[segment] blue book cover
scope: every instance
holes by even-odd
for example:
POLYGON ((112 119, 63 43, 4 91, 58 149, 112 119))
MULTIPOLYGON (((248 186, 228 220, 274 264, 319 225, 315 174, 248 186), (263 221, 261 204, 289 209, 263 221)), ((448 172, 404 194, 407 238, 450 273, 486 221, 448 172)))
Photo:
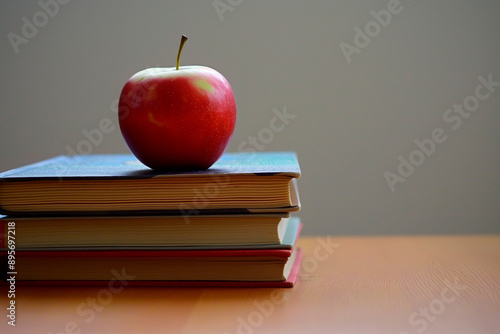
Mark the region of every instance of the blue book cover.
POLYGON ((201 214, 279 212, 299 211, 300 207, 296 182, 301 173, 297 155, 293 152, 239 152, 237 153, 226 153, 210 168, 205 170, 181 172, 160 172, 152 170, 142 164, 132 154, 61 156, 1 173, 0 174, 0 213, 8 215, 114 215, 119 213, 136 214, 201 214))
POLYGON ((41 179, 67 179, 100 178, 104 179, 129 178, 174 177, 202 175, 220 175, 257 174, 261 175, 270 174, 281 174, 299 178, 301 172, 297 157, 294 152, 239 152, 237 153, 226 153, 211 167, 205 170, 181 172, 164 172, 154 171, 140 162, 131 154, 105 154, 65 156, 60 156, 8 171, 0 173, 0 182, 41 179))

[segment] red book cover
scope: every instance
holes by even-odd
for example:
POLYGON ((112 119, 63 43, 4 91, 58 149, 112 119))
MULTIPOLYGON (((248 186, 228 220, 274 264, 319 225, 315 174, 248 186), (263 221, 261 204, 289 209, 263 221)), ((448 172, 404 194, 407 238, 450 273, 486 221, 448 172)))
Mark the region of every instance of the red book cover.
MULTIPOLYGON (((192 287, 209 288, 213 287, 218 288, 290 288, 294 287, 298 278, 301 263, 303 255, 301 249, 297 247, 297 251, 294 263, 289 275, 285 281, 143 281, 131 280, 126 282, 126 286, 133 287, 192 287)), ((72 281, 69 280, 65 281, 19 281, 15 284, 22 286, 91 286, 101 287, 110 285, 110 281, 93 281, 89 280, 83 281, 72 281)))

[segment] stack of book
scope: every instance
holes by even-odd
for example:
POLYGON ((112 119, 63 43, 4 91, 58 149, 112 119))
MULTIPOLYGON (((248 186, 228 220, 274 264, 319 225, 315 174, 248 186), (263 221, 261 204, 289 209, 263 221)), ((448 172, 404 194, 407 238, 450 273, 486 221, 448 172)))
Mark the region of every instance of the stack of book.
POLYGON ((296 184, 301 171, 294 152, 261 152, 257 153, 226 153, 209 170, 184 172, 156 172, 142 165, 131 155, 110 155, 62 156, 0 174, 0 226, 0 245, 3 265, 2 272, 4 280, 11 273, 15 273, 18 284, 44 285, 108 285, 119 279, 131 286, 223 286, 292 287, 296 279, 301 259, 301 251, 294 246, 302 226, 299 218, 290 214, 301 209, 296 184))

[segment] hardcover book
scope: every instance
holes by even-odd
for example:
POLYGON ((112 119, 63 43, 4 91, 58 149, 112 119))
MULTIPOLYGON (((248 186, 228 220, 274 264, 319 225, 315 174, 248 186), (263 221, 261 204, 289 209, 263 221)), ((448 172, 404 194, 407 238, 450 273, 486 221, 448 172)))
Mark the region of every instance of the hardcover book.
MULTIPOLYGON (((127 278, 127 286, 205 286, 292 287, 297 276, 302 255, 299 248, 287 249, 223 250, 163 250, 147 251, 143 250, 131 251, 16 251, 16 285, 107 285, 116 273, 127 278)), ((4 268, 2 274, 4 282, 8 277, 8 270, 4 268)), ((3 256, 3 263, 7 257, 3 256)))
POLYGON ((8 215, 28 216, 81 215, 156 214, 160 215, 173 214, 188 216, 211 213, 235 214, 269 212, 291 212, 300 210, 300 203, 296 186, 296 180, 300 175, 300 169, 296 155, 292 152, 260 152, 258 153, 226 153, 210 168, 206 170, 185 172, 162 172, 154 171, 143 165, 132 155, 107 155, 61 156, 9 171, 0 174, 0 213, 8 215))
POLYGON ((260 248, 291 249, 295 242, 301 226, 300 219, 284 214, 222 215, 200 215, 187 218, 180 216, 103 216, 81 217, 0 217, 0 250, 7 250, 8 240, 8 226, 15 226, 16 250, 115 250, 202 249, 255 249, 260 248))

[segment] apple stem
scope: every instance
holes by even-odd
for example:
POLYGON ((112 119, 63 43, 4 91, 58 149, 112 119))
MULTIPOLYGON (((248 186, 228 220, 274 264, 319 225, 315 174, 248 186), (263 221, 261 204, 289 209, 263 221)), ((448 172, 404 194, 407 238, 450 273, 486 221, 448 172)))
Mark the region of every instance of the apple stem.
POLYGON ((181 53, 182 50, 184 45, 188 38, 184 35, 182 35, 178 52, 176 64, 176 70, 179 70, 180 57, 181 53))

